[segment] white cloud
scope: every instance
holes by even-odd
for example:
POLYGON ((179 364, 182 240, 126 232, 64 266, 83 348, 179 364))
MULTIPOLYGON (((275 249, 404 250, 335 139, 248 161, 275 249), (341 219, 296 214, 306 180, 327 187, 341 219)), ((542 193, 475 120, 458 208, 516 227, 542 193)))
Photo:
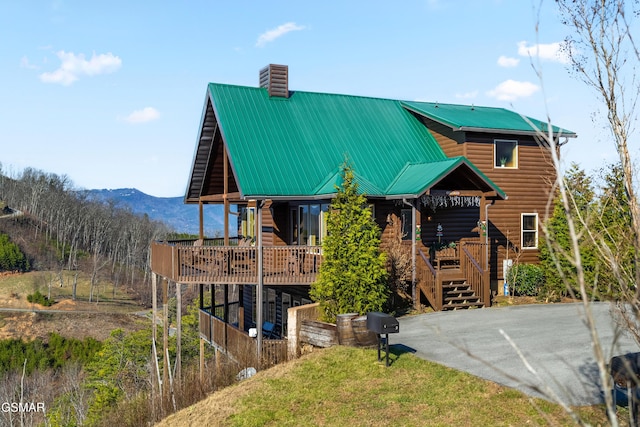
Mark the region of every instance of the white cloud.
POLYGON ((45 83, 56 83, 68 86, 77 80, 81 76, 91 76, 110 73, 117 71, 122 66, 122 60, 111 53, 96 55, 94 52, 90 59, 87 61, 82 53, 77 55, 72 52, 59 51, 55 53, 61 61, 60 67, 56 70, 52 72, 47 72, 40 75, 40 80, 45 83))
POLYGON ((456 98, 461 99, 474 99, 477 97, 478 93, 477 89, 476 91, 474 91, 463 93, 459 93, 455 95, 456 98))
POLYGON ((543 60, 558 62, 565 64, 569 62, 567 55, 560 50, 562 45, 560 42, 556 42, 547 44, 538 44, 530 45, 530 47, 526 41, 522 41, 518 43, 518 54, 521 56, 536 58, 537 57, 543 60))
POLYGON ((124 118, 125 121, 133 124, 144 123, 152 121, 159 119, 160 115, 159 111, 152 107, 147 107, 140 110, 133 111, 133 112, 124 118))
POLYGON ((516 58, 507 57, 503 55, 498 58, 497 63, 498 65, 502 67, 509 68, 516 67, 519 63, 520 60, 516 58))
POLYGON ((513 101, 519 98, 531 96, 540 89, 538 86, 530 82, 524 82, 512 80, 506 80, 498 85, 497 87, 492 90, 487 92, 488 95, 502 101, 513 101))
POLYGON ((259 36, 256 43, 256 47, 262 47, 268 43, 273 41, 282 36, 290 32, 295 31, 299 31, 304 29, 307 27, 298 25, 293 22, 289 22, 279 26, 276 28, 267 31, 259 36))

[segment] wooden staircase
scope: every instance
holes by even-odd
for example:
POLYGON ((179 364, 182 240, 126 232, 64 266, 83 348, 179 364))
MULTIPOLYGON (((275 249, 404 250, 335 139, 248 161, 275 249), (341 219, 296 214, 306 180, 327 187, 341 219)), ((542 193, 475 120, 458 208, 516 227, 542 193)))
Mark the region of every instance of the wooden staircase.
POLYGON ((490 306, 490 287, 489 272, 481 267, 486 264, 485 257, 487 245, 473 242, 463 242, 461 245, 460 262, 455 266, 437 264, 438 268, 433 267, 432 260, 420 249, 416 262, 417 291, 427 299, 429 305, 436 311, 486 307, 490 306))
POLYGON ((447 280, 442 283, 443 295, 443 302, 442 311, 449 310, 475 308, 480 308, 485 305, 481 301, 480 296, 476 295, 464 278, 463 279, 447 280))

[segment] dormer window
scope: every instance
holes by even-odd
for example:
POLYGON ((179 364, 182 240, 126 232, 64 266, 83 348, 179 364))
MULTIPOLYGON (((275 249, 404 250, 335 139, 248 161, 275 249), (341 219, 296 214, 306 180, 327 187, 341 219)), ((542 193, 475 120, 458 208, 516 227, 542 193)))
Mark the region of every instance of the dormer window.
POLYGON ((518 168, 517 157, 517 140, 494 140, 494 168, 518 168))

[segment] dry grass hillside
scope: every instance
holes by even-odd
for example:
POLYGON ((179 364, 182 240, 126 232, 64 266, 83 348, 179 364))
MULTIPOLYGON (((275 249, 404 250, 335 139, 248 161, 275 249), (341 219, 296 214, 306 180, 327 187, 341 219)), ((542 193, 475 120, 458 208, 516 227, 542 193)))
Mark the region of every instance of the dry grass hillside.
POLYGON ((92 337, 99 340, 107 338, 112 330, 120 328, 129 331, 139 329, 150 322, 149 318, 144 316, 145 310, 127 295, 126 291, 117 289, 114 296, 111 284, 101 283, 98 287, 98 302, 88 302, 89 280, 84 274, 78 274, 77 299, 72 300, 72 283, 75 273, 65 272, 60 281, 60 275, 47 271, 24 273, 4 273, 0 275, 0 339, 15 338, 31 339, 36 338, 46 338, 51 331, 66 337, 81 339, 85 337, 92 337), (52 298, 55 302, 51 307, 45 307, 28 301, 27 296, 38 290, 45 295, 49 295, 49 284, 52 298))

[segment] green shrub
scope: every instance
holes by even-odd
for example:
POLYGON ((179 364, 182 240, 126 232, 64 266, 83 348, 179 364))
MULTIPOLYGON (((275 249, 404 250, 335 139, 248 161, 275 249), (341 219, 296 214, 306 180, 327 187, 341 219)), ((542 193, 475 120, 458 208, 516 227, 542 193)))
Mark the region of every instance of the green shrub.
POLYGON ((514 295, 523 296, 538 296, 539 292, 545 281, 545 277, 542 269, 540 266, 532 264, 516 264, 510 268, 507 274, 507 282, 514 295))
POLYGON ((9 240, 9 236, 0 233, 0 271, 26 271, 30 268, 28 260, 18 246, 9 240))
POLYGON ((36 290, 33 294, 29 294, 27 297, 28 302, 32 303, 36 303, 47 307, 51 306, 56 301, 54 301, 43 294, 38 290, 36 290))
POLYGON ((102 347, 102 343, 90 337, 80 340, 72 338, 65 338, 53 332, 48 337, 47 342, 39 338, 29 341, 25 341, 21 339, 8 339, 0 340, 0 374, 12 371, 20 372, 24 367, 27 376, 36 370, 44 370, 50 368, 60 368, 71 362, 88 363, 102 347))

